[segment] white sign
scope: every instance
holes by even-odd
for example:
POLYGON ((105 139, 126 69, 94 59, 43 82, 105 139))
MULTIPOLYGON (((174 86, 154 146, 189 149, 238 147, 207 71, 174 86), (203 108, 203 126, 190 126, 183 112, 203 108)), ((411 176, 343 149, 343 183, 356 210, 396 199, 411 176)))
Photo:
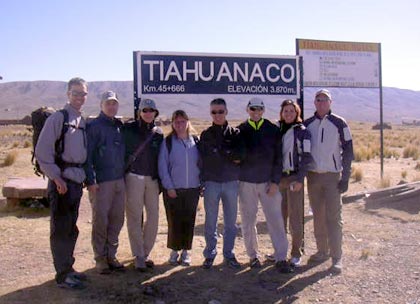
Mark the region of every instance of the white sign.
POLYGON ((380 56, 380 44, 376 43, 342 42, 297 39, 297 54, 303 57, 304 86, 309 87, 344 87, 367 88, 378 88, 380 85, 380 69, 379 64, 380 56))

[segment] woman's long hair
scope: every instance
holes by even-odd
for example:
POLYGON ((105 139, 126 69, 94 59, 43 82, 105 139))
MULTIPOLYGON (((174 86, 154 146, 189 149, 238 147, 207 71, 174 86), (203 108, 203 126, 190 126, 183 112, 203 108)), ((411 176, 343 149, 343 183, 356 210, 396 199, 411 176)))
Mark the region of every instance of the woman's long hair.
POLYGON ((284 122, 282 115, 284 108, 288 105, 292 105, 294 108, 296 112, 296 118, 294 122, 296 123, 300 123, 302 122, 301 113, 301 109, 299 105, 294 101, 290 99, 287 99, 282 102, 280 112, 280 122, 284 122))
POLYGON ((187 135, 189 136, 193 134, 197 134, 196 130, 192 127, 191 123, 187 114, 184 110, 177 110, 173 112, 171 120, 171 131, 168 135, 168 136, 172 136, 173 135, 177 136, 177 134, 175 130, 174 131, 173 123, 176 118, 181 117, 187 120, 187 127, 186 132, 187 130, 187 135))

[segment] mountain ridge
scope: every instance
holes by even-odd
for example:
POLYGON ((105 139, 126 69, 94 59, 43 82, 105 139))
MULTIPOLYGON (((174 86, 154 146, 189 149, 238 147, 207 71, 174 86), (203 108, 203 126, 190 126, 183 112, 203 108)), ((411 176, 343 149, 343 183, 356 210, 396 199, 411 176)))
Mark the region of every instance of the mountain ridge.
MULTIPOLYGON (((29 114, 35 109, 41 106, 51 106, 55 108, 60 108, 66 103, 66 82, 60 81, 42 80, 38 81, 21 81, 0 83, 0 119, 20 119, 29 114)), ((333 112, 351 121, 379 122, 379 89, 343 88, 330 88, 333 98, 332 108, 333 112)), ((420 91, 387 87, 383 87, 383 116, 385 122, 400 123, 404 120, 420 120, 420 91)), ((120 102, 119 116, 133 116, 133 81, 91 81, 89 85, 89 96, 83 110, 85 115, 95 115, 99 113, 99 103, 101 94, 107 90, 115 91, 118 95, 120 102)), ((163 96, 156 99, 161 116, 170 117, 173 110, 183 106, 182 97, 175 101, 162 95, 163 96)), ((203 102, 196 103, 189 103, 186 109, 190 117, 209 120, 210 116, 207 110, 208 102, 203 112, 203 102)), ((237 102, 228 103, 229 113, 229 119, 242 119, 246 117, 245 108, 247 100, 237 102)), ((314 111, 313 98, 317 88, 304 88, 304 117, 310 117, 314 111)), ((266 104, 266 118, 277 119, 282 98, 278 102, 266 104)))

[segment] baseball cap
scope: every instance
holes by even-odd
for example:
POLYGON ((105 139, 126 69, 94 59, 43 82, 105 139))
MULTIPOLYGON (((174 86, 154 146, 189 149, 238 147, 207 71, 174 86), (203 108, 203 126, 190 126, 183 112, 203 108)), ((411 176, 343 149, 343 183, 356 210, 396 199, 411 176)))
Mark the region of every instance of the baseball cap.
POLYGON ((331 94, 330 91, 326 90, 327 89, 322 89, 318 91, 317 91, 315 95, 316 98, 317 96, 322 94, 328 97, 330 101, 331 100, 332 100, 331 94))
POLYGON ((110 100, 114 100, 119 103, 119 101, 115 92, 111 91, 107 91, 103 93, 101 98, 101 102, 104 102, 110 100))
POLYGON ((259 98, 257 97, 253 97, 255 98, 251 98, 248 103, 247 107, 258 107, 265 108, 263 101, 259 98))
POLYGON ((157 117, 159 114, 159 112, 156 106, 156 104, 154 100, 150 99, 141 99, 139 106, 139 109, 140 111, 146 108, 154 109, 156 113, 155 117, 157 117))

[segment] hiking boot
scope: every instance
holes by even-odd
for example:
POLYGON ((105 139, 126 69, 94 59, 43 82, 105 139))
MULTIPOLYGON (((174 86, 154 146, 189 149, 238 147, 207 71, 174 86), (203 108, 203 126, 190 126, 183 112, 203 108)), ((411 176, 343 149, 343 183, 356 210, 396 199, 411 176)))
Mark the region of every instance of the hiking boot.
POLYGON ((147 271, 147 267, 145 261, 145 259, 141 257, 136 257, 135 262, 134 260, 134 265, 136 270, 141 272, 145 272, 147 271))
POLYGON ((111 273, 111 270, 106 260, 107 259, 101 258, 96 260, 96 265, 95 267, 98 273, 101 274, 106 275, 111 273))
POLYGON ((173 250, 172 250, 170 254, 169 260, 169 264, 174 266, 178 265, 178 259, 179 255, 177 251, 173 250))
POLYGON ((331 271, 335 273, 335 274, 339 274, 343 271, 342 270, 343 267, 341 258, 333 258, 332 261, 331 271))
POLYGON ((301 257, 292 257, 290 260, 290 265, 294 267, 298 267, 300 266, 302 261, 301 257))
POLYGON ((69 276, 77 280, 82 281, 86 281, 87 279, 87 278, 86 274, 79 272, 78 272, 73 269, 67 276, 69 276))
POLYGON ((151 260, 147 255, 145 258, 145 263, 147 268, 154 268, 154 264, 153 260, 151 260))
POLYGON ((108 258, 108 265, 111 270, 120 271, 124 271, 125 269, 124 265, 121 263, 115 258, 108 258))
POLYGON ((190 251, 184 250, 183 250, 181 254, 180 261, 182 266, 190 266, 191 262, 191 256, 189 252, 190 251))
POLYGON ((327 253, 321 252, 319 251, 314 254, 310 256, 308 262, 313 263, 318 263, 326 261, 329 257, 327 253))
POLYGON ((214 259, 208 258, 207 257, 203 263, 202 267, 205 269, 210 269, 212 266, 214 262, 214 259))
POLYGON ((239 262, 237 261, 235 257, 231 257, 233 258, 225 258, 224 260, 225 264, 231 268, 236 269, 242 268, 241 267, 241 266, 239 262))
POLYGON ((249 263, 250 268, 261 268, 262 266, 260 260, 258 258, 254 258, 250 260, 250 265, 249 263))
POLYGON ((265 257, 268 261, 275 262, 275 258, 274 254, 266 254, 265 257))
POLYGON ((293 273, 294 271, 293 267, 291 267, 289 263, 285 260, 280 260, 282 261, 277 261, 275 265, 279 272, 284 273, 293 273))
POLYGON ((59 288, 68 289, 79 290, 87 288, 85 284, 71 276, 67 276, 63 282, 57 283, 57 285, 59 288))

